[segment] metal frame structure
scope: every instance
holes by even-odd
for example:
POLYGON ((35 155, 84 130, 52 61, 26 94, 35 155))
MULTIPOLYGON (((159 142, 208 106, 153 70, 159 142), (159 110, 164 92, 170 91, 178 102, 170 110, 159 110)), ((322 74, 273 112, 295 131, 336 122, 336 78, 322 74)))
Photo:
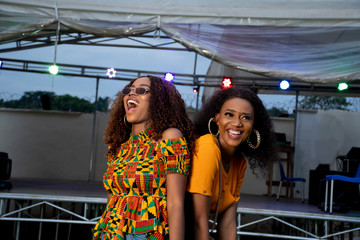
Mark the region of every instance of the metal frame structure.
MULTIPOLYGON (((252 236, 282 239, 298 239, 302 240, 319 239, 324 240, 339 236, 347 236, 347 239, 353 239, 354 234, 360 235, 360 219, 356 217, 352 217, 326 214, 319 214, 280 210, 258 209, 239 207, 237 209, 237 234, 239 240, 243 236, 252 236), (246 228, 267 222, 271 225, 277 224, 287 228, 276 233, 276 228, 272 227, 273 233, 247 231, 246 228), (335 223, 343 224, 343 228, 339 230, 331 227, 335 223), (253 221, 243 221, 249 215, 259 218, 253 221), (293 222, 297 220, 303 220, 297 224, 293 222)), ((95 225, 102 212, 98 211, 106 205, 106 198, 92 197, 58 196, 30 194, 10 193, 0 193, 0 221, 12 221, 16 222, 16 234, 15 239, 19 239, 21 222, 35 222, 39 223, 38 239, 42 238, 42 223, 52 223, 57 224, 56 229, 56 239, 58 232, 58 224, 62 223, 73 224, 80 224, 95 225), (62 205, 65 202, 82 204, 82 214, 71 209, 65 209, 62 205), (49 217, 45 214, 44 210, 45 206, 55 209, 58 213, 49 217), (37 216, 33 216, 30 211, 39 207, 37 216), (90 217, 89 208, 96 208, 97 210, 90 217), (26 206, 22 206, 21 201, 30 201, 31 203, 26 206), (61 218, 62 213, 68 214, 68 218, 61 218)))
MULTIPOLYGON (((76 32, 58 24, 53 24, 45 29, 34 34, 13 42, 8 43, 2 49, 0 43, 0 54, 3 53, 44 47, 51 46, 55 46, 55 56, 57 45, 78 45, 108 47, 131 48, 136 48, 158 50, 170 50, 192 52, 193 51, 178 44, 159 30, 149 33, 140 35, 116 37, 102 37, 91 34, 76 32), (154 44, 154 39, 161 39, 161 41, 154 44), (127 43, 119 43, 125 38, 127 43)), ((291 88, 285 93, 296 95, 300 94, 305 95, 335 95, 339 96, 360 97, 360 80, 351 80, 351 86, 348 91, 342 92, 337 91, 337 83, 329 84, 311 83, 303 81, 291 81, 291 88)), ((244 77, 233 78, 233 84, 253 89, 259 93, 270 94, 286 94, 278 87, 280 79, 259 76, 250 78, 244 77)), ((198 87, 220 87, 223 76, 218 76, 200 75, 196 74, 197 54, 195 54, 194 71, 192 74, 185 74, 175 73, 176 77, 175 85, 182 85, 198 87)), ((90 66, 57 63, 60 69, 59 75, 94 78, 107 79, 105 68, 90 66)), ((20 71, 49 74, 47 67, 54 63, 11 59, 4 59, 3 70, 20 71)), ((144 73, 159 75, 163 76, 163 73, 138 70, 120 69, 116 69, 117 72, 121 73, 121 77, 111 78, 114 80, 122 80, 127 81, 144 73)))
MULTIPOLYGON (((78 77, 82 77, 100 79, 107 79, 125 81, 129 81, 139 76, 149 74, 157 75, 162 77, 165 72, 160 72, 140 70, 133 70, 116 68, 117 76, 110 78, 106 75, 108 68, 92 66, 56 63, 60 70, 58 75, 78 77)), ((326 84, 292 81, 290 90, 285 92, 289 94, 304 93, 309 95, 314 94, 318 95, 320 94, 331 95, 360 97, 360 83, 352 83, 348 91, 340 92, 337 89, 337 84, 326 84)), ((260 77, 256 78, 252 77, 248 78, 244 77, 232 77, 233 84, 236 85, 250 88, 258 92, 265 93, 284 94, 284 91, 279 89, 279 83, 280 79, 260 77)), ((23 60, 6 58, 2 58, 3 63, 2 70, 27 72, 45 74, 49 74, 48 68, 53 64, 50 62, 23 60)), ((174 84, 177 85, 200 87, 221 87, 221 81, 223 76, 219 75, 215 76, 199 74, 190 74, 174 73, 176 77, 174 84)))

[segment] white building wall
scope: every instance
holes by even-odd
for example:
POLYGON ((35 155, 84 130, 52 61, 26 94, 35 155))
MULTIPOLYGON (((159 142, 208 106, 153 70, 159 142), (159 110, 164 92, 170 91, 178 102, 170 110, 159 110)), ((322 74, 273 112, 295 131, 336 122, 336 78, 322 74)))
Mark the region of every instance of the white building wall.
MULTIPOLYGON (((93 120, 93 114, 89 114, 49 111, 17 110, 7 110, 1 109, 0 114, 0 152, 7 152, 12 160, 12 167, 11 178, 20 178, 53 179, 80 180, 88 180, 90 163, 91 149, 91 143, 93 120)), ((97 124, 96 153, 94 159, 94 180, 100 181, 103 173, 106 167, 106 161, 105 156, 106 148, 103 143, 103 130, 105 127, 107 119, 107 115, 103 114, 97 114, 97 124)))
MULTIPOLYGON (((294 167, 294 176, 306 178, 305 193, 306 198, 308 198, 309 176, 309 170, 315 170, 319 164, 330 164, 330 170, 339 170, 336 166, 336 157, 340 155, 346 155, 352 147, 360 147, 360 112, 353 112, 337 110, 330 110, 328 111, 299 111, 297 121, 295 146, 296 144, 294 167)), ((295 186, 295 191, 300 192, 299 186, 295 186)))
MULTIPOLYGON (((8 153, 13 162, 12 178, 58 179, 71 180, 88 180, 90 163, 93 114, 74 113, 49 111, 16 110, 0 109, 0 151, 8 153)), ((356 112, 336 111, 298 111, 297 122, 294 161, 294 176, 307 178, 305 193, 306 199, 308 195, 309 171, 315 169, 319 163, 330 163, 332 170, 336 170, 335 165, 336 156, 346 154, 354 146, 360 147, 360 129, 358 125, 360 121, 360 113, 356 112)), ((100 181, 107 166, 105 157, 106 147, 103 142, 103 134, 108 118, 108 114, 98 113, 97 116, 94 167, 95 172, 92 180, 100 181)), ((255 175, 248 168, 241 193, 262 195, 267 193, 266 178, 262 178, 261 174, 255 175)), ((293 145, 295 119, 283 118, 273 118, 274 130, 286 134, 287 140, 293 145)), ((276 162, 274 168, 273 180, 277 182, 280 178, 276 162)), ((301 190, 296 187, 294 196, 300 198, 301 190)), ((273 187, 272 192, 276 193, 277 187, 273 187)))

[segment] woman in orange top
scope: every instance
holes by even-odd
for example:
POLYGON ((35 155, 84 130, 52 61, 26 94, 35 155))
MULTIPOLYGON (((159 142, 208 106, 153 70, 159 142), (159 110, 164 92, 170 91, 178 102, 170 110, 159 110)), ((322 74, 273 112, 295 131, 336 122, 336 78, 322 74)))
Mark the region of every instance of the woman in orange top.
POLYGON ((229 88, 215 93, 203 107, 195 123, 196 130, 199 137, 196 142, 196 151, 191 164, 191 173, 187 188, 191 196, 191 206, 193 217, 187 224, 193 225, 192 238, 208 240, 209 236, 208 220, 213 213, 218 212, 217 239, 236 240, 236 210, 237 202, 240 198, 240 191, 248 162, 253 171, 257 166, 264 170, 275 157, 274 142, 270 117, 258 96, 250 90, 239 88, 229 88))

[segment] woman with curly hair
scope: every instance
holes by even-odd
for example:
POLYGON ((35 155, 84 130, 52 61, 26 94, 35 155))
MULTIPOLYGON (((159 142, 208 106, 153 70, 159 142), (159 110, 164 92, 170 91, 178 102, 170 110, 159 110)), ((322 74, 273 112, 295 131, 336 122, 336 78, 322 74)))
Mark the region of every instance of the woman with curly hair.
POLYGON ((170 237, 171 240, 184 238, 184 199, 186 184, 186 178, 189 173, 191 151, 194 147, 194 138, 193 126, 187 115, 184 102, 176 88, 170 83, 154 76, 145 76, 133 80, 119 93, 111 109, 109 122, 105 132, 105 143, 109 146, 107 154, 108 160, 108 168, 104 175, 104 186, 108 193, 108 203, 102 216, 93 230, 95 239, 164 239, 170 237))
POLYGON ((202 108, 195 122, 196 133, 200 136, 196 142, 196 151, 191 164, 191 172, 187 187, 190 197, 190 210, 192 217, 186 224, 195 228, 190 232, 191 238, 209 240, 209 234, 208 220, 213 218, 218 221, 217 230, 217 239, 236 239, 236 215, 237 203, 240 198, 240 190, 245 176, 245 172, 248 162, 253 171, 257 166, 264 171, 275 158, 276 154, 274 147, 274 136, 272 130, 272 123, 266 110, 258 96, 250 90, 236 87, 217 91, 202 108))

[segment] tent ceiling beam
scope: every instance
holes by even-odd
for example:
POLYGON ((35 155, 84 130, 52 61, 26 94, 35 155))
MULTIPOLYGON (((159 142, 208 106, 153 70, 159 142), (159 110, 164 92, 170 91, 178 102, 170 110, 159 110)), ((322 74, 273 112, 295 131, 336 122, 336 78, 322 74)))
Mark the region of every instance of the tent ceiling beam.
MULTIPOLYGON (((177 43, 165 36, 160 36, 161 39, 169 39, 168 42, 155 45, 140 39, 152 39, 155 37, 146 35, 127 37, 117 37, 115 38, 101 37, 89 34, 62 31, 59 37, 58 45, 63 45, 67 44, 76 45, 84 45, 104 47, 136 48, 147 49, 165 50, 186 51, 192 51, 185 47, 164 47, 166 46, 177 43), (135 43, 133 44, 103 43, 117 40, 125 38, 135 43)), ((37 35, 33 35, 11 43, 6 43, 11 46, 0 49, 0 53, 12 52, 30 49, 40 48, 54 45, 56 36, 56 32, 53 31, 45 32, 42 31, 42 34, 37 35)))
MULTIPOLYGON (((259 93, 266 94, 285 94, 292 95, 298 92, 302 95, 327 95, 353 97, 360 97, 360 81, 358 80, 352 82, 348 91, 344 92, 338 92, 337 87, 335 83, 321 84, 323 83, 314 83, 295 81, 291 81, 291 89, 288 91, 283 91, 279 89, 279 81, 282 79, 270 78, 236 77, 232 77, 233 85, 245 87, 249 88, 259 93)), ((162 77, 165 72, 158 72, 142 70, 133 70, 116 68, 117 75, 121 77, 108 78, 106 74, 108 68, 82 65, 64 64, 58 63, 58 65, 60 70, 58 75, 91 78, 109 80, 129 81, 141 75, 145 75, 150 74, 162 77)), ((177 85, 203 87, 221 87, 221 83, 222 75, 207 75, 187 74, 175 73, 176 77, 174 84, 177 85), (197 79, 196 84, 194 84, 194 79, 197 79)), ((47 62, 31 61, 3 58, 3 66, 1 70, 28 72, 44 74, 49 74, 48 67, 53 63, 47 62)))

